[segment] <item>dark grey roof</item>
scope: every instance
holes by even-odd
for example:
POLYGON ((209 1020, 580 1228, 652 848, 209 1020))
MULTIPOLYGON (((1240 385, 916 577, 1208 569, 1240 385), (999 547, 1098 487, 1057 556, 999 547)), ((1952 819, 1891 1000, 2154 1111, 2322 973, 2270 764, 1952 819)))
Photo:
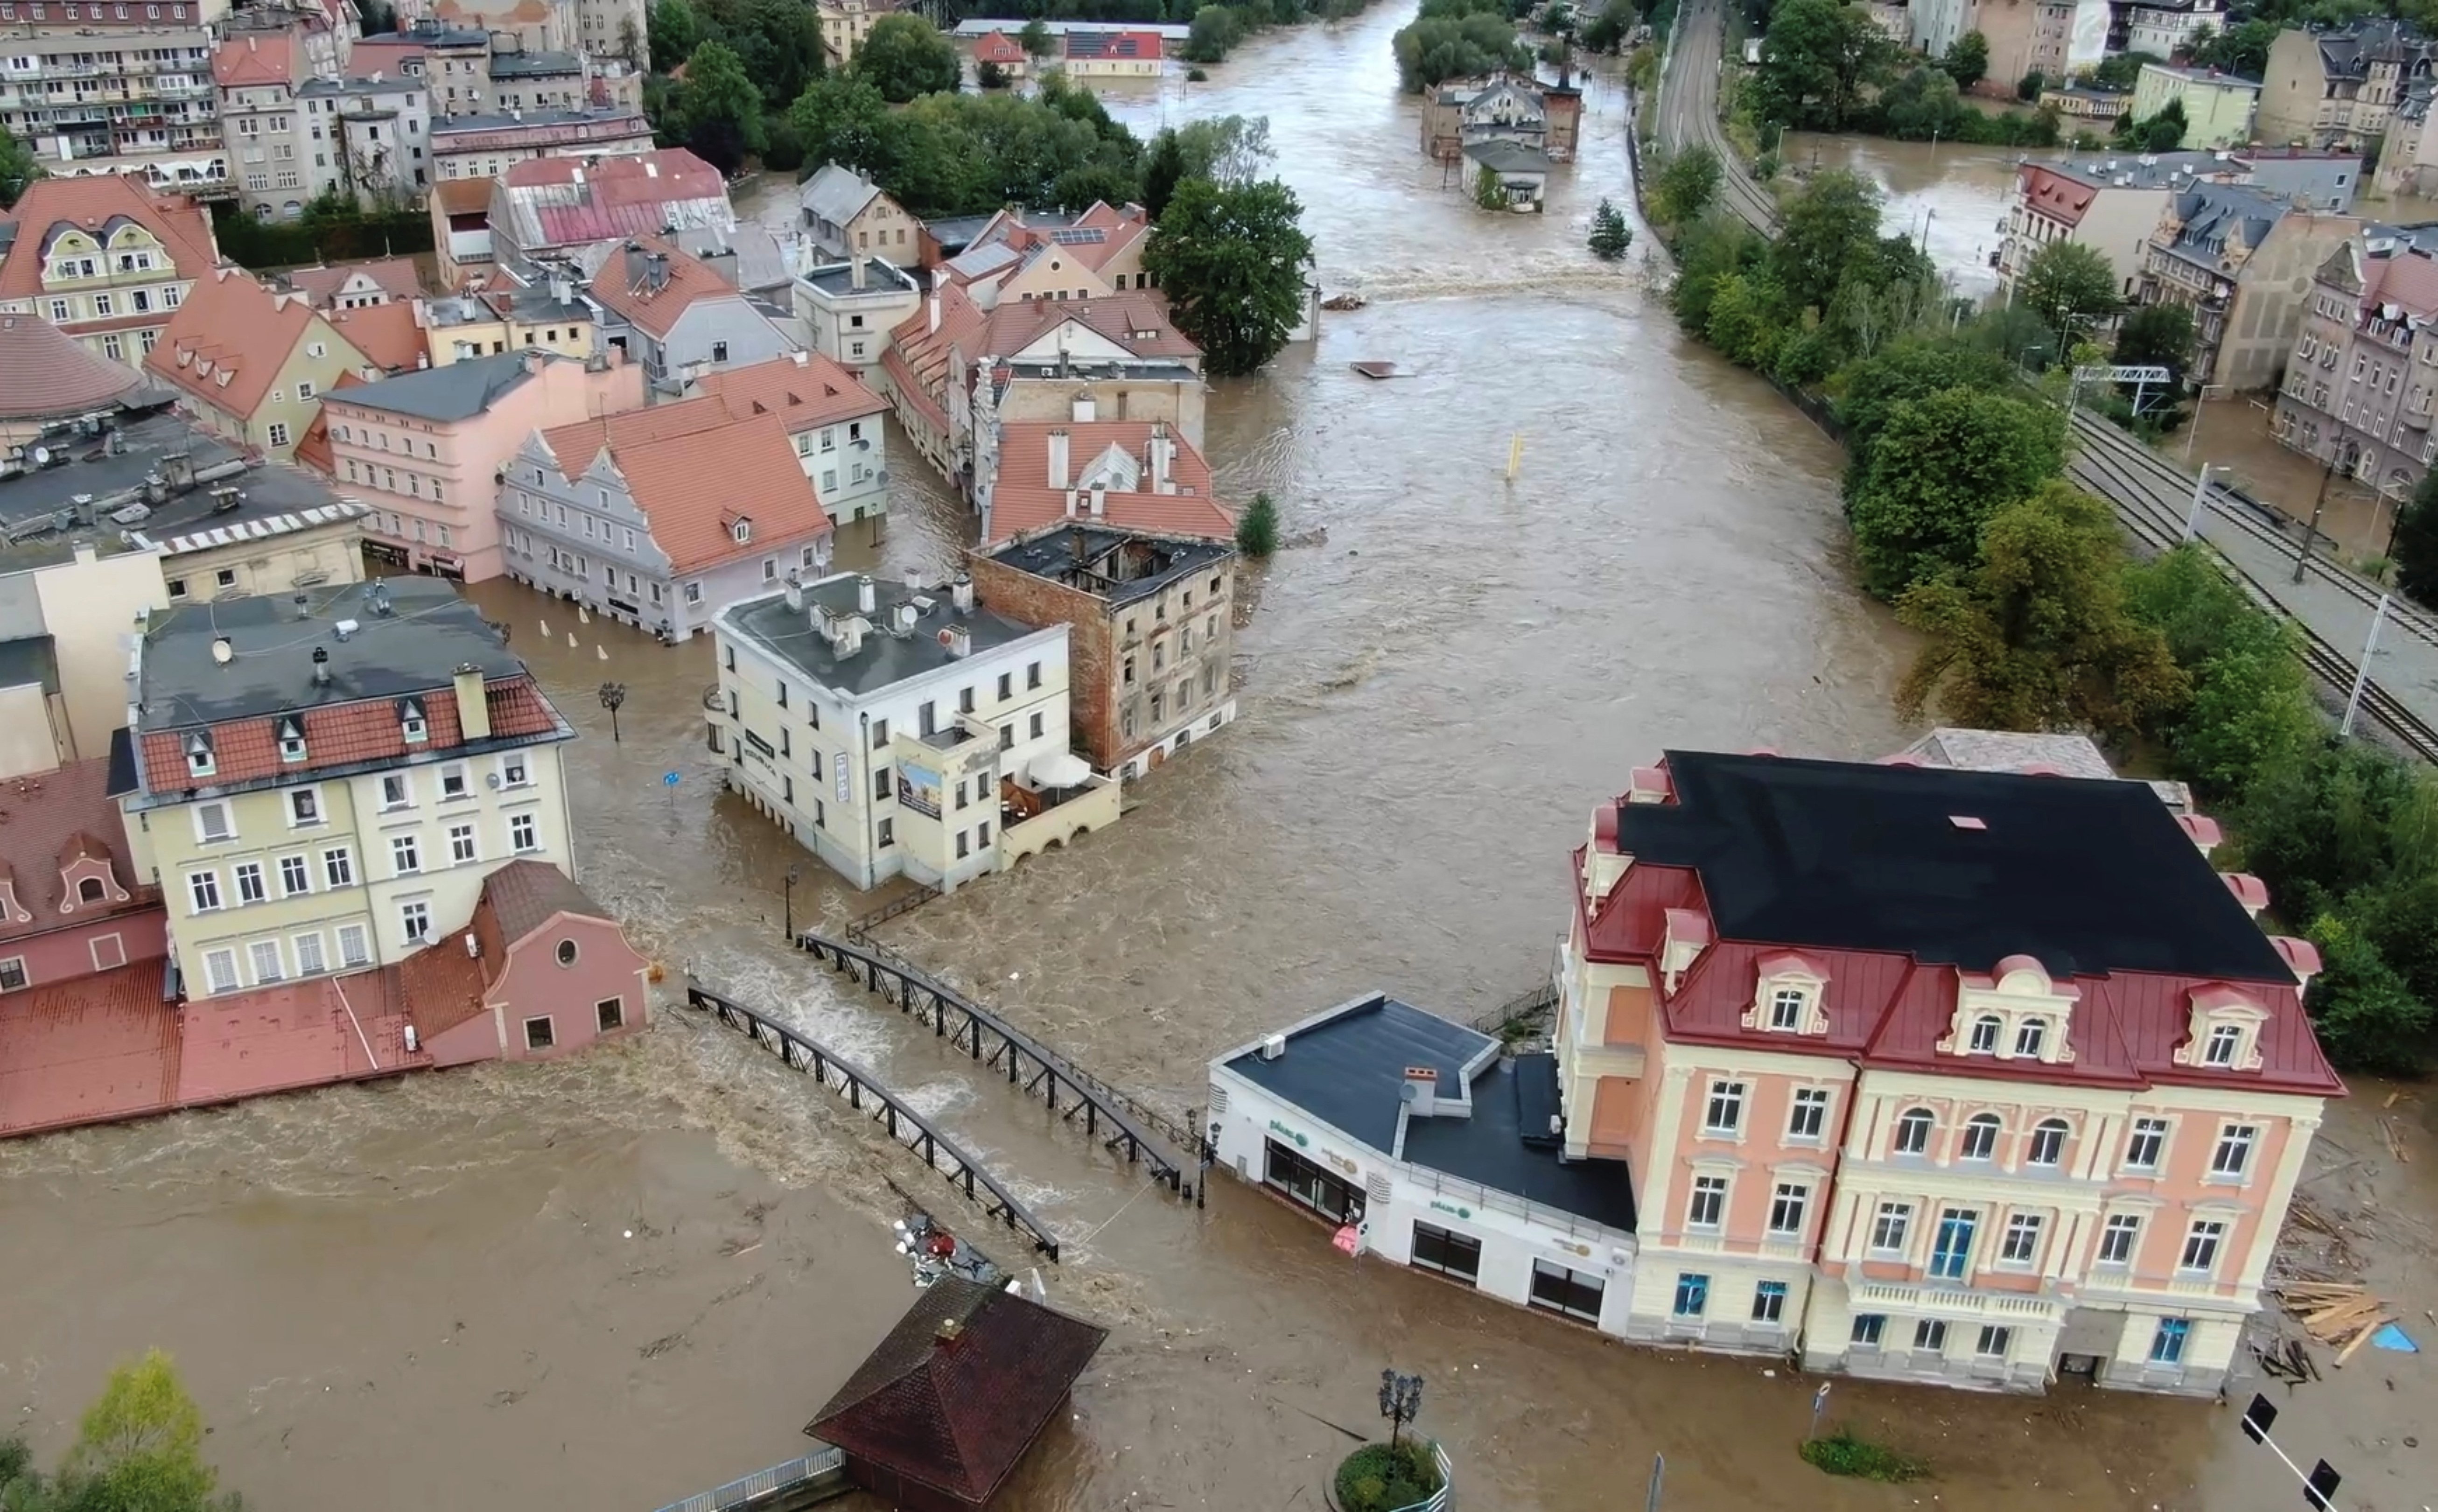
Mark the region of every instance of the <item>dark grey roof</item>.
POLYGON ((324 78, 311 79, 297 86, 295 93, 300 97, 322 97, 428 93, 428 85, 424 79, 409 75, 398 75, 377 79, 368 77, 342 79, 324 78))
POLYGON ((1474 1081, 1471 1118, 1415 1117, 1407 1121, 1404 1155, 1406 1161, 1629 1233, 1634 1229, 1635 1206, 1629 1166, 1619 1159, 1564 1161, 1547 1136, 1547 1116, 1557 1111, 1555 1057, 1540 1053, 1494 1063, 1474 1081))
POLYGON ((940 248, 944 256, 953 256, 963 250, 984 228, 994 217, 990 215, 935 218, 923 222, 924 227, 940 248))
POLYGON ((2038 958, 2054 978, 2124 971, 2287 982, 2292 973, 2147 783, 1674 750, 1666 757, 1676 802, 1619 804, 1617 849, 1642 862, 1696 870, 1722 940, 1909 954, 1918 960, 1984 973, 2018 952, 2038 958))
POLYGON ((1257 1047, 1235 1056, 1226 1064, 1246 1080, 1383 1152, 1393 1151, 1406 1066, 1429 1066, 1438 1073, 1438 1084, 1446 1097, 1466 1085, 1465 1069, 1493 1054, 1497 1043, 1488 1036, 1384 994, 1376 994, 1288 1032, 1285 1052, 1276 1060, 1264 1060, 1257 1047))
POLYGON ((733 605, 717 617, 723 624, 821 685, 855 697, 958 662, 937 636, 945 626, 963 625, 977 654, 1041 632, 979 607, 965 615, 956 613, 948 586, 912 587, 886 579, 874 579, 874 610, 865 617, 874 624, 855 656, 839 659, 828 638, 813 624, 813 610, 817 604, 844 618, 857 614, 857 576, 848 572, 804 587, 804 609, 789 609, 784 591, 733 605), (900 638, 882 629, 896 605, 926 600, 910 634, 900 638))
POLYGON ((1552 162, 1544 151, 1521 143, 1498 138, 1464 144, 1463 150, 1465 156, 1495 172, 1548 172, 1552 162))
POLYGON ((1044 532, 1008 543, 989 555, 992 561, 1091 594, 1115 607, 1153 594, 1183 578, 1214 569, 1231 559, 1236 552, 1230 543, 1063 522, 1044 532))
POLYGON ((630 107, 618 106, 593 109, 528 109, 517 115, 506 112, 459 114, 436 117, 430 123, 430 133, 434 140, 450 134, 570 125, 623 119, 633 119, 639 132, 645 128, 642 113, 630 107))
POLYGON ((2254 251, 2288 212, 2288 206, 2276 197, 2249 186, 2198 184, 2175 196, 2174 211, 2182 224, 2172 242, 2173 252, 2215 273, 2231 239, 2239 233, 2245 245, 2254 251))
POLYGON ((583 61, 576 53, 561 51, 495 51, 491 56, 488 71, 493 79, 522 78, 583 73, 583 61))
POLYGON ((486 31, 478 27, 450 27, 435 20, 427 19, 392 32, 370 35, 358 39, 363 43, 383 44, 408 44, 442 46, 489 46, 490 38, 486 31))
POLYGON ((60 687, 54 637, 44 634, 0 642, 0 687, 14 687, 38 682, 46 694, 58 694, 60 687))
POLYGON ((525 669, 496 628, 447 581, 422 577, 399 577, 306 591, 302 618, 292 596, 244 598, 174 607, 155 618, 144 637, 138 730, 148 731, 447 689, 457 667, 471 663, 489 680, 514 677, 525 669), (328 683, 314 684, 312 654, 327 650, 328 683), (213 643, 227 639, 233 655, 225 666, 213 656, 213 643), (342 640, 337 626, 352 620, 353 627, 342 640))
MULTIPOLYGON (((527 353, 512 352, 457 361, 334 392, 330 396, 340 402, 437 422, 458 421, 486 412, 501 397, 528 380, 527 353)), ((545 354, 539 354, 546 361, 573 360, 545 354)))
POLYGON ((913 275, 885 260, 874 258, 866 260, 864 271, 865 288, 855 289, 852 264, 845 263, 827 264, 815 267, 798 275, 800 281, 832 297, 852 297, 862 295, 884 297, 920 292, 920 287, 913 275))

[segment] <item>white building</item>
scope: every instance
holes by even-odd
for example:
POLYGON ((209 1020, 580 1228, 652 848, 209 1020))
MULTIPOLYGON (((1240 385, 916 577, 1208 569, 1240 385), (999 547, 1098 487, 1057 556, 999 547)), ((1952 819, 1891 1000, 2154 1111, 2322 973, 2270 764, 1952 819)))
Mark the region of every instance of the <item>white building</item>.
POLYGON ((944 890, 1118 818, 1118 786, 1069 752, 1068 625, 1030 628, 976 606, 969 581, 928 587, 839 574, 731 605, 713 619, 721 681, 707 702, 712 747, 728 758, 727 780, 825 864, 866 889, 901 873, 944 890))

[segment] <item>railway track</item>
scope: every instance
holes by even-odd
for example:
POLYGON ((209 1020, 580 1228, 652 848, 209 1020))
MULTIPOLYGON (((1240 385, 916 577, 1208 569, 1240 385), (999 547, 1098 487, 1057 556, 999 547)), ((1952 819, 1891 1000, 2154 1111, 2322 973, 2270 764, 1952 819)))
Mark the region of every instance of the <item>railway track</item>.
MULTIPOLYGON (((2190 480, 2182 480, 2179 498, 2174 468, 2148 469, 2137 459, 2104 446, 2084 448, 2069 462, 2069 475, 2078 483, 2110 501, 2132 536, 2148 551, 2165 552, 2182 540, 2183 508, 2188 507, 2190 480)), ((2351 691, 2358 664, 2286 609, 2255 577, 2206 542, 2223 571, 2261 607, 2296 627, 2305 664, 2313 676, 2341 694, 2351 691)), ((2372 678, 2364 684, 2361 713, 2422 759, 2438 765, 2438 731, 2372 678)))
POLYGON ((1667 66, 1668 78, 1661 96, 1662 131, 1672 149, 1699 142, 1712 148, 1722 166, 1722 191, 1727 207, 1764 236, 1775 236, 1779 224, 1776 199, 1753 180, 1723 132, 1718 117, 1718 100, 1723 56, 1722 0, 1691 0, 1681 13, 1667 66))

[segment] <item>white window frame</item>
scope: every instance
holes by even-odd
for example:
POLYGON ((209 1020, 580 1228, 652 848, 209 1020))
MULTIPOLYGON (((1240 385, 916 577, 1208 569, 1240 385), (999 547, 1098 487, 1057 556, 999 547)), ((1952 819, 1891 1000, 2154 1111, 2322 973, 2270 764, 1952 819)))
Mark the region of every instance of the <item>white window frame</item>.
POLYGON ((1720 1078, 1710 1081, 1705 1100, 1705 1114, 1701 1132, 1705 1136, 1740 1137, 1743 1131, 1744 1107, 1749 1084, 1740 1080, 1720 1078))
POLYGON ((309 855, 304 853, 290 853, 276 858, 281 883, 281 897, 288 898, 308 895, 313 890, 311 883, 312 869, 309 855), (302 879, 301 885, 292 885, 291 866, 302 879))
POLYGON ((1727 1203, 1731 1193, 1731 1179, 1723 1175, 1697 1174, 1693 1177, 1687 1199, 1686 1224, 1688 1229, 1716 1230, 1723 1227, 1727 1203))
POLYGON ((297 968, 296 975, 301 977, 324 975, 329 971, 328 958, 325 950, 325 938, 319 930, 299 933, 290 939, 291 950, 297 968))
POLYGON ((237 953, 233 948, 222 946, 203 952, 203 968, 207 995, 218 995, 238 991, 241 987, 237 953))
POLYGON ((1791 1095, 1787 1138, 1789 1143, 1819 1143, 1825 1141, 1828 1116, 1832 1104, 1832 1096, 1828 1089, 1821 1087, 1796 1087, 1791 1095))
POLYGON ((529 809, 513 813, 508 816, 509 834, 512 852, 520 854, 538 853, 542 848, 539 840, 538 812, 529 809))
POLYGON ((220 911, 226 905, 218 870, 206 868, 190 870, 186 874, 189 897, 189 913, 194 914, 220 911))
POLYGON ((2249 1178, 2259 1143, 2261 1129, 2257 1124, 2230 1122, 2221 1126, 2218 1138, 2213 1149, 2209 1171, 2209 1178, 2219 1181, 2243 1181, 2249 1178))
POLYGON ((2017 1212, 2009 1215, 2001 1233, 1997 1264, 2029 1267, 2037 1262, 2041 1239, 2045 1230, 2045 1220, 2039 1214, 2017 1212))
POLYGON ((359 923, 348 923, 340 924, 337 930, 338 957, 342 967, 360 967, 371 964, 372 957, 369 933, 365 924, 359 923))
POLYGON ((1800 1238, 1808 1223, 1811 1187, 1810 1184, 1797 1181, 1782 1181, 1775 1184, 1767 1231, 1772 1236, 1781 1238, 1800 1238), (1793 1221, 1791 1225, 1783 1221, 1791 1216, 1793 1221))
POLYGON ((399 900, 398 907, 401 941, 406 944, 429 943, 433 940, 430 901, 426 898, 399 900), (419 921, 420 930, 414 927, 419 921))
POLYGON ((412 831, 390 836, 393 877, 421 874, 419 835, 412 831))
POLYGON ((1915 1205, 1909 1201, 1882 1200, 1875 1210, 1869 1239, 1869 1249, 1872 1254, 1900 1256, 1905 1253, 1910 1240, 1915 1205))
POLYGON ((472 821, 450 826, 448 834, 450 865, 454 866, 480 862, 481 854, 478 828, 472 821))
POLYGON ((222 799, 196 804, 193 809, 193 823, 197 843, 201 845, 215 845, 232 842, 239 836, 235 822, 233 804, 222 799), (222 823, 221 832, 215 834, 206 822, 206 815, 219 814, 222 823))
POLYGON ((247 941, 246 965, 256 986, 287 980, 285 954, 280 940, 274 938, 247 941), (268 950, 271 969, 267 975, 263 970, 264 953, 268 950))
POLYGON ((2164 1169, 2167 1146, 2173 1132, 2173 1121, 2165 1117, 2146 1116, 2133 1118, 2129 1134, 2123 1169, 2132 1173, 2154 1174, 2164 1169), (2140 1153, 2146 1140, 2150 1144, 2147 1159, 2141 1158, 2140 1153))
POLYGON ((2138 1250, 2143 1222, 2139 1214, 2120 1213, 2108 1216, 2102 1227, 2093 1263, 2101 1266, 2130 1266, 2138 1250), (2122 1251, 2111 1256, 2111 1249, 2122 1251))

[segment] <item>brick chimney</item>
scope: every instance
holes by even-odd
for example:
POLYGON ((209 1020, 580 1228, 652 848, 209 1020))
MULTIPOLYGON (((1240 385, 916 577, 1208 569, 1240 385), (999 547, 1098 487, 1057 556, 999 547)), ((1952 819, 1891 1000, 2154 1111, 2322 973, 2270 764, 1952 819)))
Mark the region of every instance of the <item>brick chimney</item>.
POLYGON ((1064 429, 1051 431, 1048 436, 1048 467, 1047 485, 1053 489, 1064 489, 1069 485, 1069 434, 1064 429))

